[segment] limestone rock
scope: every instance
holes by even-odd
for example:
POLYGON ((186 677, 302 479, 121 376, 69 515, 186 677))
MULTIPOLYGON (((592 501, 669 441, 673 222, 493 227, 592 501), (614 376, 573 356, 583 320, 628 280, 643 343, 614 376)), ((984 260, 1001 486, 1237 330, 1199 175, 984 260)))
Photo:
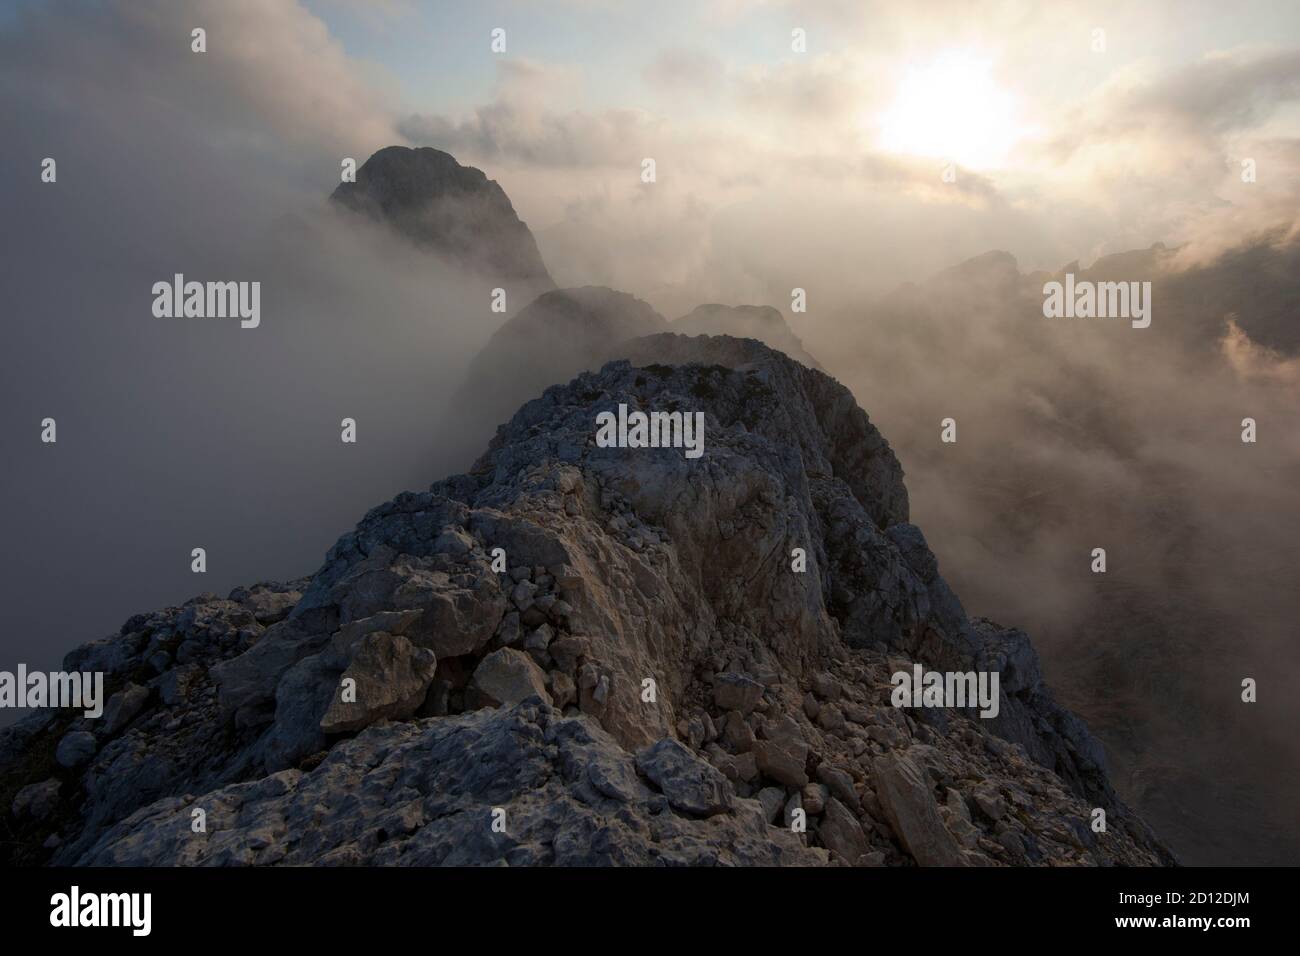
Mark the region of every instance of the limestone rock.
POLYGON ((362 637, 341 680, 355 680, 355 702, 345 702, 341 694, 336 694, 320 723, 321 730, 328 734, 355 731, 382 719, 400 719, 411 716, 423 703, 436 669, 436 657, 432 651, 414 646, 404 637, 380 631, 362 637))
POLYGON ((97 745, 94 734, 83 731, 69 732, 59 743, 55 755, 57 762, 65 768, 74 769, 79 767, 90 761, 96 753, 97 745))
POLYGON ((709 816, 729 810, 731 804, 731 790, 726 780, 718 770, 701 760, 681 744, 670 738, 666 738, 636 754, 636 768, 660 790, 677 811, 697 816, 709 816))
POLYGON ((838 800, 831 796, 826 804, 823 818, 817 831, 825 847, 850 863, 857 863, 859 858, 871 851, 871 846, 860 824, 853 814, 838 800))
POLYGON ((491 706, 514 705, 534 695, 548 704, 552 702, 546 687, 546 675, 527 654, 512 648, 502 648, 484 657, 475 670, 467 692, 473 697, 476 706, 491 706))
POLYGON ((783 789, 776 787, 767 787, 760 790, 757 797, 763 811, 764 819, 769 823, 775 822, 780 815, 784 806, 785 799, 785 793, 783 789))
POLYGON ((824 761, 817 768, 817 778, 827 787, 828 791, 849 807, 856 810, 859 805, 859 801, 852 778, 847 772, 824 761))
POLYGON ((767 738, 755 742, 753 749, 759 772, 788 787, 801 788, 807 784, 806 764, 809 748, 797 724, 788 718, 766 728, 767 738))
POLYGON ((945 827, 930 787, 923 774, 909 758, 903 754, 889 753, 875 759, 873 766, 878 795, 889 823, 899 840, 921 866, 947 866, 964 865, 964 859, 952 836, 945 827))
POLYGON ((723 673, 716 676, 714 684, 714 703, 724 711, 736 710, 743 715, 750 713, 761 698, 764 688, 762 684, 743 674, 733 673, 723 673))
POLYGON ((49 816, 56 807, 61 787, 60 781, 55 778, 50 778, 41 782, 28 785, 20 790, 15 796, 11 807, 12 813, 17 817, 29 816, 38 820, 43 820, 49 816))
POLYGON ((653 865, 817 865, 825 862, 825 851, 808 848, 788 833, 767 826, 757 801, 738 801, 736 811, 703 817, 681 812, 639 782, 632 757, 588 718, 562 718, 550 707, 526 704, 511 709, 475 711, 454 717, 375 725, 336 746, 327 762, 309 773, 289 770, 252 784, 238 784, 195 796, 192 800, 162 798, 111 828, 74 860, 81 865, 308 865, 345 861, 358 865, 653 865), (189 810, 195 803, 209 808, 209 839, 190 839, 189 810), (509 832, 496 835, 485 823, 496 806, 506 809, 509 832), (381 828, 387 839, 374 839, 381 828))
POLYGON ((776 741, 760 740, 754 744, 754 753, 759 771, 764 775, 788 787, 802 788, 808 781, 805 766, 808 745, 790 741, 776 741))
POLYGON ((128 684, 126 688, 111 697, 105 708, 100 728, 105 735, 114 736, 121 732, 143 709, 149 697, 149 689, 135 684, 128 684))

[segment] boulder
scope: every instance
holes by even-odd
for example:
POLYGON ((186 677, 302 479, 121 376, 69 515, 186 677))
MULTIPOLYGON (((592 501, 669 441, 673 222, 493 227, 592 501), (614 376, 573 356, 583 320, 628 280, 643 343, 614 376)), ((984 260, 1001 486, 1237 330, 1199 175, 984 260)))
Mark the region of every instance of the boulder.
POLYGON ((52 814, 56 808, 61 787, 60 781, 53 777, 43 781, 25 786, 17 792, 11 806, 12 812, 17 818, 27 816, 39 821, 44 820, 52 814))
POLYGON ((898 839, 920 866, 960 866, 966 863, 960 849, 944 824, 930 786, 923 773, 905 754, 887 753, 873 760, 874 783, 881 805, 888 821, 898 839))
POLYGON ((764 690, 764 685, 743 674, 735 673, 722 673, 715 676, 713 692, 715 704, 724 711, 737 711, 744 715, 750 713, 761 698, 764 690))
POLYGON ((476 707, 496 707, 513 705, 535 695, 549 705, 552 701, 546 687, 546 675, 528 654, 512 648, 501 648, 483 658, 474 671, 467 690, 467 699, 476 707))
POLYGON ((351 661, 339 682, 355 680, 355 702, 344 701, 342 693, 336 694, 320 723, 320 729, 327 734, 355 731, 382 719, 400 719, 411 716, 423 702, 436 670, 436 656, 431 650, 414 647, 405 637, 380 631, 367 634, 357 645, 351 661))
POLYGON ((704 817, 727 811, 731 805, 731 789, 722 773, 701 759, 676 740, 665 738, 636 755, 636 769, 660 790, 676 810, 692 815, 704 817))
POLYGON ((818 828, 818 833, 824 846, 851 864, 857 864, 860 858, 872 850, 870 844, 860 824, 852 812, 838 800, 831 796, 826 803, 824 814, 818 828))
POLYGON ((757 799, 763 811, 764 819, 769 823, 774 823, 781 814, 786 797, 784 789, 776 787, 765 787, 758 792, 757 799))
POLYGON ((135 684, 128 684, 127 687, 112 696, 107 703, 99 728, 108 736, 117 736, 143 709, 150 695, 149 689, 135 684))
POLYGON ((60 741, 56 749, 55 757, 57 762, 65 768, 75 769, 89 762, 95 755, 97 748, 95 736, 91 733, 83 731, 74 731, 65 735, 60 741))
POLYGON ((809 782, 805 771, 809 748, 796 722, 787 717, 767 727, 765 739, 755 741, 753 751, 760 773, 788 787, 801 788, 809 782))

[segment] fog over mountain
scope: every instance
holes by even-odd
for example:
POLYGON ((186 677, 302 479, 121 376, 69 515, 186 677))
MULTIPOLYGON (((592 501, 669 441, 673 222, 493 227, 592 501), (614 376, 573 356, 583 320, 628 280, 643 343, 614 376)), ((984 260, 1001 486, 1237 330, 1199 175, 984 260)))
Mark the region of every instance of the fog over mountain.
POLYGON ((673 331, 683 334, 724 334, 742 338, 753 338, 781 351, 808 367, 821 369, 820 363, 804 349, 801 341, 793 334, 781 313, 771 306, 730 306, 707 304, 698 307, 672 324, 673 331))
POLYGON ((1300 672, 1289 638, 1299 605, 1292 586, 1300 519, 1294 490, 1300 473, 1300 438, 1295 425, 1294 349, 1285 347, 1294 319, 1296 244, 1265 235, 1209 264, 1185 270, 1147 267, 1155 261, 1176 262, 1174 251, 1159 248, 1103 259, 1077 275, 1099 281, 1154 276, 1154 318, 1148 330, 1110 319, 1043 319, 1042 274, 1021 277, 1007 254, 988 254, 866 307, 874 335, 809 338, 898 443, 919 521, 936 528, 933 547, 975 612, 1003 614, 1040 634, 1048 674, 1065 683, 1064 694, 1105 739, 1118 772, 1117 785, 1148 812, 1188 861, 1286 862, 1296 856, 1293 788, 1300 757, 1285 728, 1294 725, 1300 672), (1283 691, 1244 715, 1232 687, 1263 673, 1283 691), (1276 432, 1268 442, 1241 443, 1243 417, 1276 432), (958 422, 956 444, 939 443, 940 422, 951 415, 958 422), (1097 546, 1107 550, 1107 574, 1090 573, 1090 552, 1097 546))
POLYGON ((1086 720, 1110 761, 1109 783, 1184 863, 1294 863, 1300 859, 1297 614, 1300 525, 1300 231, 1300 25, 1293 5, 1243 2, 1229 24, 1216 3, 992 5, 976 24, 954 2, 917 12, 915 5, 666 3, 653 25, 605 4, 563 6, 542 24, 506 1, 459 12, 395 3, 362 15, 348 5, 271 0, 89 2, 20 3, 0 16, 0 185, 10 241, 0 267, 7 308, 0 354, 0 529, 9 543, 0 578, 6 638, 0 666, 54 667, 73 646, 117 632, 130 616, 265 579, 298 584, 369 507, 469 469, 525 403, 633 351, 631 339, 668 332, 754 338, 837 380, 887 439, 905 476, 911 516, 968 615, 1028 632, 1057 701, 1086 720), (195 281, 261 281, 261 326, 242 330, 237 318, 155 318, 150 289, 178 274, 195 281), (1044 285, 1076 280, 1151 282, 1151 326, 1135 329, 1127 319, 1044 317, 1044 285), (965 112, 1004 123, 923 122, 927 90, 961 85, 1015 95, 1007 109, 965 112), (567 44, 577 7, 600 19, 611 43, 582 62, 567 44), (508 22, 510 52, 491 57, 485 36, 508 22), (791 16, 808 28, 809 52, 790 51, 791 16), (1107 52, 1093 52, 1083 22, 1105 24, 1107 52), (927 140, 930 126, 969 133, 972 143, 927 140), (207 549, 207 575, 190 572, 192 548, 207 549), (44 418, 57 419, 58 444, 39 442, 44 418), (194 26, 207 28, 208 52, 190 52, 194 26), (1245 677, 1259 681, 1258 704, 1241 703, 1245 677), (357 421, 357 444, 339 441, 343 418, 357 421), (44 158, 57 159, 57 182, 40 181, 44 158), (1106 574, 1089 570, 1097 547, 1107 550, 1106 574), (1241 441, 1244 418, 1256 421, 1258 441, 1241 441), (346 159, 358 166, 357 183, 340 182, 346 159))
POLYGON ((388 225, 418 246, 433 251, 442 262, 461 268, 507 293, 504 311, 509 311, 509 300, 523 304, 554 287, 530 230, 518 217, 499 184, 488 179, 480 170, 460 165, 451 155, 428 147, 413 149, 391 145, 374 153, 355 172, 355 180, 341 183, 330 197, 340 206, 388 225))
POLYGON ((888 443, 842 385, 751 339, 663 334, 628 341, 628 360, 612 362, 522 406, 470 471, 372 508, 309 579, 240 589, 130 618, 116 635, 72 650, 67 669, 107 674, 113 690, 100 723, 51 708, 0 733, 0 798, 13 809, 2 821, 4 863, 80 865, 644 865, 1067 866, 1170 865, 1174 856, 1110 785, 1101 746, 1047 688, 1027 634, 966 615, 910 516, 901 470, 888 443), (689 403, 707 426, 711 449, 701 468, 672 446, 640 454, 590 441, 590 421, 613 407, 679 408, 689 403), (889 672, 929 665, 967 671, 981 688, 955 707, 891 703, 889 672), (212 831, 187 828, 193 805, 211 809, 212 831), (790 545, 810 563, 786 568, 790 545))
POLYGON ((209 589, 223 592, 248 578, 308 572, 357 508, 429 479, 430 469, 451 466, 444 439, 427 427, 493 329, 489 284, 375 223, 330 206, 343 156, 368 157, 390 135, 374 96, 353 79, 349 62, 306 12, 292 5, 207 5, 201 11, 239 55, 210 57, 208 79, 181 82, 194 54, 165 40, 189 34, 192 9, 166 4, 53 5, 27 9, 0 32, 6 223, 17 240, 0 265, 7 301, 0 383, 3 531, 15 542, 5 562, 3 600, 9 660, 50 667, 75 635, 111 631, 125 614, 209 589), (261 280, 260 327, 242 330, 238 319, 155 319, 151 286, 180 272, 189 280, 261 280), (31 455, 31 429, 48 416, 57 421, 58 444, 31 455), (45 155, 57 158, 58 183, 44 184, 30 173, 45 155), (306 114, 298 106, 317 86, 340 97, 306 114), (357 456, 338 440, 345 416, 358 421, 357 456), (198 546, 209 554, 206 579, 191 573, 189 555, 198 546))

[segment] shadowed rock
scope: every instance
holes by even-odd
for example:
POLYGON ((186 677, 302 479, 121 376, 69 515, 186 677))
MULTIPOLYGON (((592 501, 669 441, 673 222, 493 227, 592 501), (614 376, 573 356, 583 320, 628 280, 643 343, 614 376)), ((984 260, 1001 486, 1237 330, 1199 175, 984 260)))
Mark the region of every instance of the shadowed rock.
POLYGON ((131 619, 117 638, 70 653, 66 666, 95 659, 114 663, 113 694, 132 682, 151 689, 185 666, 187 694, 151 694, 129 724, 98 742, 83 719, 66 712, 20 723, 0 736, 6 772, 0 807, 24 787, 47 779, 57 742, 83 732, 90 746, 55 779, 78 796, 44 818, 14 817, 24 861, 111 864, 755 863, 1151 865, 1172 859, 1147 828, 1115 796, 1087 728, 1054 703, 1023 635, 966 616, 909 515, 901 468, 889 445, 842 385, 751 339, 658 334, 626 344, 628 356, 529 400, 500 431, 472 470, 377 506, 335 544, 311 579, 276 591, 301 595, 287 616, 264 627, 246 590, 131 619), (1004 676, 998 722, 952 708, 935 720, 891 706, 891 674, 916 662, 945 670, 996 669, 1004 676), (691 460, 678 448, 599 448, 593 440, 596 415, 619 407, 700 412, 705 417, 704 455, 691 460), (334 702, 343 673, 382 681, 366 714, 341 713, 334 702), (1107 807, 1106 840, 1090 839, 1086 823, 1093 806, 1107 807), (208 835, 192 835, 187 812, 196 805, 208 810, 208 835), (793 548, 806 550, 806 569, 792 569, 793 548), (495 809, 505 811, 505 833, 492 829, 495 809), (800 809, 808 831, 790 831, 800 809))

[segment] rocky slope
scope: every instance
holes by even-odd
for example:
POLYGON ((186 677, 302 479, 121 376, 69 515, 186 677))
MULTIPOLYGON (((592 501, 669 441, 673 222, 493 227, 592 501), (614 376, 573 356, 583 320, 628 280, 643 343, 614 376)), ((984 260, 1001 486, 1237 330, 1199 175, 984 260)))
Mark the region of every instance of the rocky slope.
POLYGON ((1054 703, 1025 634, 966 616, 909 515, 901 469, 888 444, 839 383, 751 340, 660 335, 629 342, 625 358, 548 390, 516 412, 472 470, 375 508, 333 547, 315 576, 285 585, 260 585, 130 619, 118 635, 71 652, 67 668, 106 670, 113 695, 102 720, 40 713, 0 735, 8 862, 80 864, 789 864, 930 865, 1171 863, 1167 850, 1113 794, 1098 746, 1079 721, 1054 703), (996 721, 958 710, 901 710, 890 705, 890 675, 918 660, 935 669, 1000 671, 1002 696, 996 721), (618 406, 706 413, 705 455, 690 461, 677 449, 596 448, 594 416, 618 406), (1107 810, 1107 832, 1089 829, 1092 808, 1107 810), (807 570, 792 570, 792 549, 806 550, 807 570))
POLYGON ((1300 593, 1293 585, 1300 534, 1300 446, 1295 428, 1300 242, 1265 234, 1200 265, 1180 265, 1178 252, 1160 245, 1024 275, 1007 253, 987 253, 875 302, 856 302, 826 317, 812 345, 884 427, 910 474, 914 511, 945 563, 945 575, 970 608, 1015 619, 1029 630, 1063 701, 1106 743, 1114 785, 1190 865, 1288 865, 1300 858, 1300 751, 1288 730, 1300 721, 1300 661, 1291 649, 1300 593), (1043 285, 1068 273, 1090 282, 1151 281, 1155 319, 1145 331, 1105 320, 1045 320, 1043 285), (1260 673, 1288 691, 1242 702, 1239 680, 1260 673), (1247 414, 1274 432, 1257 443, 1242 444, 1239 427, 1247 414), (1093 574, 1083 558, 1102 545, 1112 562, 1107 574, 1093 574), (939 442, 939 423, 950 415, 959 422, 957 444, 939 442))

